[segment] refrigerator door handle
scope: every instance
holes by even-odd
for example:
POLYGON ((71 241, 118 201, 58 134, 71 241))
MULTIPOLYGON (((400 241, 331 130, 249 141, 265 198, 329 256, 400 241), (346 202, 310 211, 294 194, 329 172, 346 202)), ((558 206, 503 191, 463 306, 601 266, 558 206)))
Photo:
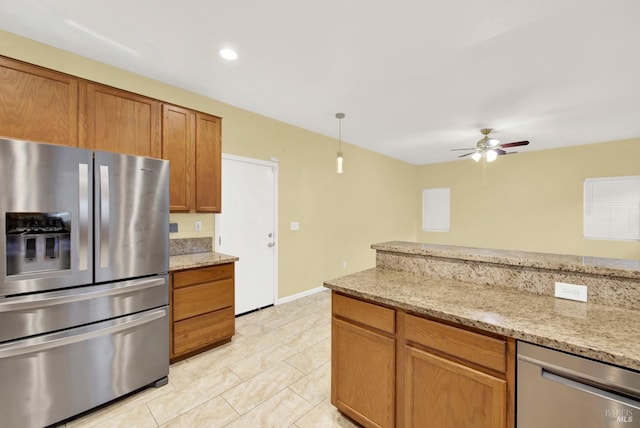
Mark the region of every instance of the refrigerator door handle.
POLYGON ((148 323, 168 315, 167 308, 161 308, 148 313, 135 315, 128 317, 126 321, 118 320, 110 321, 108 326, 102 328, 92 329, 78 333, 73 330, 61 333, 54 333, 48 337, 28 339, 7 345, 0 346, 0 358, 7 358, 44 351, 48 349, 59 347, 70 344, 88 340, 94 338, 115 333, 141 325, 148 323))
POLYGON ((100 223, 99 227, 100 231, 100 268, 109 268, 109 227, 110 223, 109 190, 109 167, 106 165, 100 165, 99 171, 100 191, 100 223))
POLYGON ((89 226, 89 171, 88 164, 84 163, 79 163, 79 220, 79 244, 78 253, 79 257, 78 262, 78 271, 86 271, 88 267, 89 226))
POLYGON ((112 287, 95 290, 96 286, 92 286, 93 290, 81 293, 78 293, 77 289, 67 291, 47 293, 43 296, 31 296, 11 298, 0 300, 0 313, 42 308, 70 303, 103 297, 116 296, 122 294, 140 291, 145 289, 163 285, 167 283, 164 277, 156 277, 137 280, 127 281, 126 285, 118 287, 112 287))

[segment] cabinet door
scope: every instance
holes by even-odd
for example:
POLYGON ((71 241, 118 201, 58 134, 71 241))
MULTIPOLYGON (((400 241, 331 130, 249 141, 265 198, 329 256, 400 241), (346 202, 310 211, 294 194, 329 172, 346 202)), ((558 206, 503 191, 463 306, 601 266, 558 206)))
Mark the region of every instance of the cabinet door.
POLYGON ((71 146, 78 146, 78 79, 59 73, 0 57, 0 136, 17 139, 71 146))
POLYGON ((377 333, 367 330, 346 322, 333 318, 332 335, 332 403, 343 412, 361 424, 367 427, 390 427, 394 426, 395 386, 395 340, 377 333))
POLYGON ((221 212, 221 119, 217 117, 200 113, 196 113, 196 147, 195 151, 196 175, 196 212, 210 212, 217 213, 221 212))
POLYGON ((162 158, 170 161, 170 212, 189 212, 193 206, 195 179, 194 163, 195 157, 195 113, 190 110, 174 106, 163 104, 162 139, 162 158))
POLYGON ((159 102, 142 96, 105 86, 89 83, 82 83, 81 88, 80 103, 81 123, 80 145, 88 149, 99 150, 142 156, 161 158, 160 126, 161 122, 161 111, 159 102))
POLYGON ((405 346, 406 358, 404 400, 404 421, 406 427, 471 428, 506 428, 506 417, 507 388, 506 381, 410 346, 405 346))

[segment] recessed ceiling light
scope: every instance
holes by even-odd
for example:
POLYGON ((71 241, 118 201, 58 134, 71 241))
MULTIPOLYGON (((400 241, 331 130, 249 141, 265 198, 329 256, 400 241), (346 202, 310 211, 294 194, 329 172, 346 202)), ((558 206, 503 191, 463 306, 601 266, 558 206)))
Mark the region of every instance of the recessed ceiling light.
POLYGON ((225 59, 228 60, 232 61, 237 59, 238 55, 236 51, 230 48, 224 48, 219 51, 220 56, 225 59))

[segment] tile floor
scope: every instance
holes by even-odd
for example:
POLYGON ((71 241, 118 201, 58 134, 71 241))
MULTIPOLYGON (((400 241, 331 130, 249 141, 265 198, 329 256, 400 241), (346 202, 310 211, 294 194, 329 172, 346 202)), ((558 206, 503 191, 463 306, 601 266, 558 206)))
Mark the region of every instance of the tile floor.
POLYGON ((78 419, 67 422, 65 427, 133 427, 137 428, 156 427, 176 428, 219 427, 316 427, 320 428, 357 426, 340 414, 330 403, 330 295, 329 290, 236 318, 236 334, 232 342, 170 366, 169 384, 160 388, 149 388, 78 419))

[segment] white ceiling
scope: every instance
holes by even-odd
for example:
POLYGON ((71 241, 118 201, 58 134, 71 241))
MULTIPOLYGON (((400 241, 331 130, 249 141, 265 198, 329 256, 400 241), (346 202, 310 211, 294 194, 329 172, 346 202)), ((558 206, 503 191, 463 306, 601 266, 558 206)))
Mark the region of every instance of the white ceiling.
POLYGON ((503 142, 531 140, 531 146, 518 148, 521 152, 640 136, 640 0, 404 0, 386 1, 364 0, 226 0, 3 0, 0 4, 0 28, 72 52, 214 98, 248 110, 335 138, 339 135, 335 112, 347 113, 342 122, 342 140, 416 165, 454 160, 462 152, 450 152, 453 147, 474 147, 483 126, 495 128, 494 137, 503 142), (241 57, 233 64, 218 57, 219 48, 232 45, 241 57))

